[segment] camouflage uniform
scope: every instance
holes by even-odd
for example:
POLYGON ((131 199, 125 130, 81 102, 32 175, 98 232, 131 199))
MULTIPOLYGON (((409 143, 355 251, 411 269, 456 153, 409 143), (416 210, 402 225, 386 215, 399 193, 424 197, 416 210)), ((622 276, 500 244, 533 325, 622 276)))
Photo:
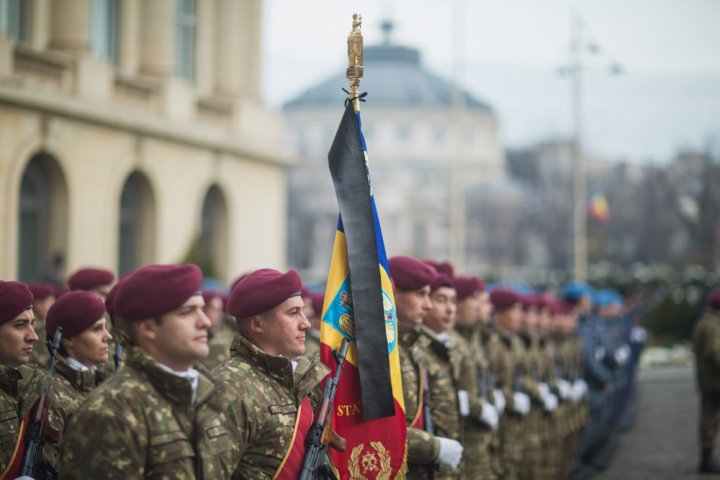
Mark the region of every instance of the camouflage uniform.
POLYGON ((427 479, 429 471, 434 472, 433 464, 439 454, 440 444, 434 435, 421 429, 411 427, 416 417, 423 412, 418 412, 422 394, 420 390, 421 378, 420 368, 424 368, 424 350, 428 344, 428 339, 412 326, 398 323, 398 343, 405 410, 407 422, 408 464, 408 470, 407 479, 427 479))
MULTIPOLYGON (((75 414, 90 392, 104 380, 105 376, 103 372, 97 369, 81 371, 74 370, 63 357, 58 356, 52 380, 51 401, 49 411, 49 421, 51 426, 59 431, 63 432, 71 416, 75 414)), ((55 445, 46 444, 44 450, 45 457, 55 466, 59 465, 61 444, 55 445)))
MULTIPOLYGON (((453 439, 463 444, 463 420, 460 415, 459 408, 457 380, 460 376, 463 358, 455 343, 449 339, 445 341, 439 339, 434 333, 423 327, 421 331, 428 343, 424 353, 428 379, 429 399, 436 436, 453 439)), ((437 479, 458 479, 463 478, 463 461, 455 470, 442 465, 433 478, 437 479)))
MULTIPOLYGON (((493 403, 495 403, 494 391, 498 386, 497 379, 499 375, 498 368, 500 364, 498 360, 502 347, 500 336, 493 328, 487 325, 480 325, 479 330, 479 338, 481 346, 487 365, 486 373, 487 377, 486 383, 488 388, 488 393, 492 395, 493 403)), ((498 430, 493 432, 490 447, 491 464, 496 477, 504 477, 502 443, 502 439, 500 433, 508 411, 506 406, 505 414, 501 418, 498 430)))
POLYGON ((311 329, 306 332, 305 351, 304 356, 311 357, 315 355, 319 355, 320 351, 320 332, 313 329, 311 329))
POLYGON ((464 423, 463 435, 464 443, 463 457, 464 461, 464 473, 467 478, 482 480, 493 480, 497 477, 492 465, 491 448, 493 437, 492 429, 478 420, 482 412, 481 399, 493 403, 492 385, 488 382, 489 372, 489 364, 481 347, 480 332, 478 328, 455 325, 455 331, 450 335, 457 347, 459 353, 463 354, 463 364, 457 388, 467 391, 470 398, 470 416, 464 423))
POLYGON ((18 438, 19 430, 22 419, 28 414, 40 396, 43 382, 47 377, 42 370, 31 366, 21 366, 18 370, 4 365, 0 365, 0 474, 6 469, 15 449, 18 438))
POLYGON ((712 449, 720 427, 720 315, 717 311, 708 310, 697 323, 692 334, 693 346, 696 357, 696 374, 698 386, 701 394, 700 440, 702 449, 712 449))
POLYGON ((232 443, 225 425, 224 411, 231 400, 226 393, 213 382, 203 367, 201 371, 194 400, 190 381, 172 374, 161 368, 148 353, 138 347, 132 346, 126 350, 126 361, 124 366, 90 394, 80 410, 72 417, 66 428, 60 467, 63 479, 88 479, 92 478, 115 479, 143 478, 172 479, 199 478, 212 479, 229 477, 232 470, 231 457, 232 443))
POLYGON ((46 344, 47 342, 47 333, 45 327, 45 322, 36 321, 34 327, 38 340, 34 343, 29 362, 43 368, 47 367, 50 358, 50 354, 46 344))
POLYGON ((234 322, 224 320, 215 331, 215 329, 209 330, 209 339, 208 343, 210 351, 208 357, 200 362, 206 367, 211 370, 225 362, 230 358, 230 349, 237 332, 237 328, 233 328, 234 322))
POLYGON ((326 366, 316 360, 311 361, 305 357, 298 357, 294 374, 290 359, 266 354, 239 334, 232 345, 230 359, 213 370, 218 382, 227 388, 233 399, 228 405, 228 425, 235 448, 233 452, 233 478, 272 479, 279 468, 291 445, 298 408, 306 397, 310 397, 314 409, 321 395, 320 384, 330 371, 326 366))

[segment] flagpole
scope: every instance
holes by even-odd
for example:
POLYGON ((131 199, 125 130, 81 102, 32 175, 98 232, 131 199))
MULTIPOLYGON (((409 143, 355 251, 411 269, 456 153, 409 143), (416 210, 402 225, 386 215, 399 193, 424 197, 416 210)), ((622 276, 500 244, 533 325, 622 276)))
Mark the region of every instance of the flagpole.
POLYGON ((358 96, 358 90, 360 82, 364 72, 363 59, 363 39, 361 31, 362 21, 362 16, 354 12, 353 16, 352 29, 347 39, 348 51, 348 66, 346 73, 350 88, 349 99, 352 101, 354 110, 357 114, 360 110, 360 104, 358 96))

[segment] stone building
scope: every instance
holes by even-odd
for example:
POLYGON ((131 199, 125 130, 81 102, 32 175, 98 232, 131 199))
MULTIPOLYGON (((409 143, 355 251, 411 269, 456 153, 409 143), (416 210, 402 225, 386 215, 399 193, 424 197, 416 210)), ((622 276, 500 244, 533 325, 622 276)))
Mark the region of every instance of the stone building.
MULTIPOLYGON (((388 255, 408 254, 426 258, 446 259, 451 257, 453 194, 460 192, 461 209, 467 202, 469 193, 483 184, 505 182, 505 158, 498 131, 498 121, 491 106, 424 68, 418 50, 392 43, 392 24, 386 21, 383 25, 385 36, 384 44, 364 47, 365 73, 359 90, 369 92, 361 108, 374 191, 388 255)), ((337 75, 310 88, 284 106, 291 138, 294 143, 297 160, 290 173, 289 250, 290 263, 304 271, 308 278, 322 279, 328 269, 338 212, 327 163, 327 154, 342 114, 347 84, 342 67, 337 75)), ((486 265, 483 248, 473 248, 465 239, 464 270, 472 270, 472 265, 486 265)), ((465 229, 469 215, 462 212, 461 235, 470 235, 465 229)))
POLYGON ((44 277, 62 275, 84 265, 103 266, 122 273, 145 263, 182 261, 190 251, 210 260, 215 276, 226 281, 247 269, 268 265, 283 267, 286 262, 286 167, 290 157, 284 142, 284 120, 262 103, 260 92, 261 0, 0 0, 0 255, 0 278, 32 281, 44 277))

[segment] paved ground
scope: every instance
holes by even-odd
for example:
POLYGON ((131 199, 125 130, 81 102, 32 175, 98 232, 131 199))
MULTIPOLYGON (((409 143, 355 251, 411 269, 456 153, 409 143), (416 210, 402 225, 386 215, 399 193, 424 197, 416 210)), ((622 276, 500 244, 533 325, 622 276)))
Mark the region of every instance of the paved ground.
POLYGON ((640 371, 638 379, 637 417, 633 429, 623 434, 620 440, 620 447, 609 469, 592 480, 642 480, 647 479, 660 480, 720 478, 706 475, 700 476, 695 474, 698 459, 697 421, 699 404, 691 368, 668 368, 640 371))

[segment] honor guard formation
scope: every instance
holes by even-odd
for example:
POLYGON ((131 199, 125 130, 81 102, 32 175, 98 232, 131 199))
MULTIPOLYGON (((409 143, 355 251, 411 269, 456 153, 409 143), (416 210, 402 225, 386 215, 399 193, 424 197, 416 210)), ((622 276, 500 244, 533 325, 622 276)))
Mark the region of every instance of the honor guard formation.
MULTIPOLYGON (((0 478, 65 478, 69 479, 192 478, 210 479, 333 478, 337 471, 329 454, 320 455, 310 477, 300 477, 312 437, 309 433, 323 398, 323 385, 331 370, 318 359, 323 293, 307 289, 295 269, 284 272, 267 268, 247 273, 234 282, 229 294, 202 289, 203 277, 197 265, 146 265, 118 279, 106 269, 83 268, 68 278, 68 292, 51 285, 1 281, 0 289, 0 478)), ((618 432, 632 421, 633 377, 645 336, 619 294, 572 282, 553 292, 525 292, 499 285, 489 286, 478 277, 456 273, 452 265, 396 255, 388 260, 396 302, 398 341, 407 430, 407 478, 462 479, 586 479, 608 466, 617 443, 618 432)), ((720 361, 720 294, 714 295, 694 334, 702 399, 702 471, 719 471, 711 452, 720 422, 717 378, 720 361)))

